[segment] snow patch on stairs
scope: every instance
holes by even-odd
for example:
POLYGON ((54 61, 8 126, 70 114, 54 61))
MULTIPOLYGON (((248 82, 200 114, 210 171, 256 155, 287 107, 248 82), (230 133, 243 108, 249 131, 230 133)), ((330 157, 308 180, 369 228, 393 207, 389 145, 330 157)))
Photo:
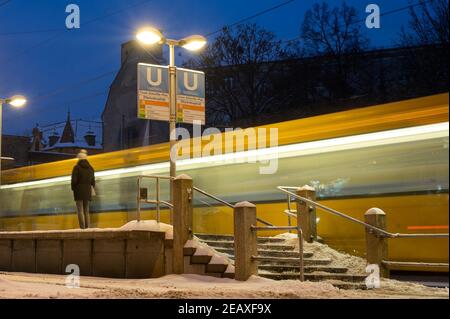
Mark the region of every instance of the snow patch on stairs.
POLYGON ((231 260, 224 255, 217 252, 212 248, 201 242, 195 237, 192 239, 187 241, 184 247, 184 269, 186 274, 191 274, 206 275, 221 278, 234 278, 234 267, 231 260))

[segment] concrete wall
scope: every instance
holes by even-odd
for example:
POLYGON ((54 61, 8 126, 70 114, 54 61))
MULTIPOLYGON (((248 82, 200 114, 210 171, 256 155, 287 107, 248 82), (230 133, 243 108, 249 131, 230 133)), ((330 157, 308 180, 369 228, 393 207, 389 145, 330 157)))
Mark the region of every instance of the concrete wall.
POLYGON ((150 278, 159 277, 171 272, 171 260, 170 251, 171 241, 165 240, 165 232, 133 230, 129 231, 107 230, 72 230, 68 231, 52 231, 10 232, 0 233, 0 271, 40 273, 59 274, 66 274, 66 265, 75 264, 79 266, 81 275, 122 278, 150 278))

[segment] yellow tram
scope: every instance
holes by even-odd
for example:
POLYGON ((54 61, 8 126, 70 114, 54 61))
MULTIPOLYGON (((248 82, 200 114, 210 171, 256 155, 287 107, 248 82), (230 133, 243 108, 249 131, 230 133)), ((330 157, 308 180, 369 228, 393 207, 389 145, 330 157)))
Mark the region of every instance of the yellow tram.
MULTIPOLYGON (((280 185, 299 186, 306 184, 316 187, 318 202, 362 220, 365 212, 372 207, 378 207, 387 213, 387 231, 403 233, 448 233, 449 131, 448 120, 449 94, 430 96, 262 126, 258 129, 278 129, 278 145, 267 148, 278 156, 277 169, 273 174, 260 174, 261 163, 235 159, 249 151, 247 142, 244 150, 233 150, 229 156, 182 159, 178 166, 178 172, 191 175, 195 185, 230 202, 246 200, 256 203, 258 216, 276 225, 287 225, 285 195, 275 188, 280 185)), ((0 197, 0 231, 16 231, 78 228, 70 186, 70 175, 75 159, 3 171, 0 197)), ((169 144, 160 144, 91 156, 89 161, 96 170, 98 194, 92 204, 92 227, 118 227, 136 218, 137 175, 168 174, 169 144)), ((365 243, 364 228, 319 210, 318 234, 332 247, 357 255, 364 255, 365 243)), ((448 239, 417 238, 389 240, 389 259, 400 261, 448 262, 448 239)), ((200 233, 231 234, 233 228, 232 210, 196 195, 194 213, 194 231, 200 233)), ((146 219, 155 218, 154 206, 143 207, 142 216, 146 219)), ((162 194, 168 198, 168 185, 163 185, 162 194)), ((168 213, 162 212, 162 220, 168 222, 168 213)), ((223 133, 216 135, 220 140, 229 138, 223 133)), ((151 197, 153 185, 147 181, 151 197)), ((193 145, 195 140, 181 141, 193 145)), ((267 232, 260 235, 272 235, 277 232, 267 232)), ((200 140, 203 146, 208 141, 200 140)))

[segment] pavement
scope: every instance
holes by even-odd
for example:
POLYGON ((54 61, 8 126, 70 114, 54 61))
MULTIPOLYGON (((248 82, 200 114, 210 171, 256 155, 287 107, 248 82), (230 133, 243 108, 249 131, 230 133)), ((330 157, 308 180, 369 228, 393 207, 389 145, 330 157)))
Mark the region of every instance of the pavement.
POLYGON ((174 298, 179 299, 196 298, 239 299, 243 298, 258 299, 349 299, 378 299, 382 298, 395 299, 449 299, 449 288, 432 288, 421 285, 386 279, 382 279, 380 288, 367 290, 353 290, 339 289, 326 282, 301 282, 297 280, 289 280, 277 281, 256 276, 252 276, 248 281, 243 282, 225 278, 219 278, 189 274, 179 275, 168 275, 163 277, 151 279, 117 279, 94 277, 79 277, 80 288, 72 288, 66 285, 67 276, 58 275, 0 272, 0 298, 25 298, 80 299, 142 298, 174 298))

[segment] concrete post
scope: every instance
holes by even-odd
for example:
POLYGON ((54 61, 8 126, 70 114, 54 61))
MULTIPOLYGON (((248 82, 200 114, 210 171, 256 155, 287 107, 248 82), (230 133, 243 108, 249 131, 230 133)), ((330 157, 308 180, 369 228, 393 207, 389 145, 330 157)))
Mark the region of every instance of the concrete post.
POLYGON ((256 231, 251 230, 251 226, 256 226, 256 206, 249 202, 245 201, 236 204, 234 208, 234 238, 235 260, 235 280, 245 281, 252 275, 258 275, 257 261, 251 257, 257 255, 257 236, 256 231))
MULTIPOLYGON (((297 199, 297 221, 303 231, 304 241, 311 242, 317 239, 316 214, 316 210, 314 206, 297 199)), ((297 195, 301 196, 308 199, 315 201, 316 199, 316 193, 314 188, 310 186, 306 185, 297 190, 297 195)))
MULTIPOLYGON (((368 264, 378 264, 380 271, 380 277, 389 277, 389 272, 387 268, 383 265, 382 261, 387 259, 387 238, 381 234, 378 233, 366 227, 366 256, 368 264)), ((386 215, 381 209, 377 208, 371 208, 364 215, 366 223, 374 226, 383 230, 386 230, 386 215)))
POLYGON ((192 205, 193 201, 193 183, 192 178, 187 175, 183 174, 173 179, 173 213, 173 272, 176 274, 180 274, 184 273, 184 247, 187 241, 193 237, 192 231, 193 223, 192 205))

